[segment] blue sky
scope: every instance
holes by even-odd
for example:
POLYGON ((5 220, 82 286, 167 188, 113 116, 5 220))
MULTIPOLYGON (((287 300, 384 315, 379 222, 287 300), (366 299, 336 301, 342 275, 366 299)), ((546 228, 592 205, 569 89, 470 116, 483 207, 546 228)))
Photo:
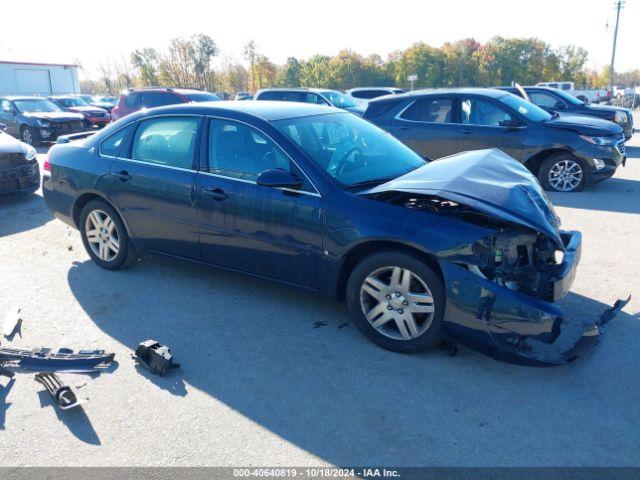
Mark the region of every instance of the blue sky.
MULTIPOLYGON (((326 0, 315 2, 287 0, 227 2, 182 0, 178 2, 135 0, 38 0, 5 1, 0 10, 3 19, 0 31, 0 59, 45 62, 71 62, 79 59, 89 74, 95 72, 99 61, 115 60, 142 46, 165 47, 171 38, 199 33, 209 34, 216 41, 222 53, 241 61, 242 46, 250 39, 256 40, 260 51, 279 64, 289 56, 306 58, 316 53, 333 54, 345 47, 363 54, 378 53, 384 56, 393 50, 405 48, 420 40, 435 46, 469 36, 484 41, 494 36, 538 37, 556 47, 571 43, 585 47, 590 53, 589 66, 597 68, 609 63, 615 13, 613 0, 535 0, 492 0, 402 1, 326 0)), ((640 0, 627 0, 621 19, 616 70, 640 69, 640 0)))

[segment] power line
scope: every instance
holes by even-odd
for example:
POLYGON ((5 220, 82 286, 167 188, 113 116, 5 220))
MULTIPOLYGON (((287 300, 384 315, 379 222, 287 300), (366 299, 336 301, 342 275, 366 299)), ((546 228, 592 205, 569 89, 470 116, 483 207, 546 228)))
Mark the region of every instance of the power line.
POLYGON ((608 88, 610 92, 613 92, 614 67, 616 51, 618 30, 619 25, 620 11, 624 7, 625 1, 623 0, 618 0, 616 3, 616 21, 614 34, 613 41, 612 58, 611 59, 609 80, 609 84, 608 88))

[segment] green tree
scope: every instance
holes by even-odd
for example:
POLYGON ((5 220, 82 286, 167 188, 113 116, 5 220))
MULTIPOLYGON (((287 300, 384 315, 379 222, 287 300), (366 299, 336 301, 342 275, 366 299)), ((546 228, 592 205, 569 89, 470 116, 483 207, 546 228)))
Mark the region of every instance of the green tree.
POLYGON ((300 80, 301 66, 299 61, 294 57, 289 57, 284 65, 278 68, 276 76, 276 85, 282 87, 300 87, 300 80))
POLYGON ((157 73, 159 56, 155 49, 151 48, 143 48, 141 49, 135 50, 131 53, 130 58, 132 64, 137 71, 137 83, 142 86, 147 86, 158 85, 158 80, 157 73))

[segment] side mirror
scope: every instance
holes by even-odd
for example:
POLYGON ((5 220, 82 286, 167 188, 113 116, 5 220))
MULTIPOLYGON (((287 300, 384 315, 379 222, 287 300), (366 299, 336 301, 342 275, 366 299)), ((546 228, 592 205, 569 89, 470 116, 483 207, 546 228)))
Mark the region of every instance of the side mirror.
POLYGON ((5 131, 7 127, 5 124, 0 123, 0 131, 5 131))
POLYGON ((262 172, 258 177, 256 181, 257 185, 274 188, 286 188, 296 190, 300 189, 303 183, 301 179, 297 176, 284 169, 277 168, 273 169, 269 169, 262 172))
POLYGON ((523 125, 517 121, 512 119, 508 120, 500 121, 499 125, 503 127, 505 127, 509 129, 517 129, 522 127, 525 125, 523 125))

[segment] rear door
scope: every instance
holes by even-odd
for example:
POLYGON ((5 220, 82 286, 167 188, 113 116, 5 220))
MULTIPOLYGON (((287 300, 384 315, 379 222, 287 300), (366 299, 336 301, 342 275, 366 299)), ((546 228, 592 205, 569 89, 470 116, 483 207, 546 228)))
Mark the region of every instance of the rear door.
POLYGON ((454 96, 431 96, 415 100, 396 116, 392 125, 392 134, 423 157, 430 159, 436 159, 456 153, 456 145, 455 132, 456 126, 453 122, 454 106, 454 96))
POLYGON ((313 288, 319 288, 319 268, 322 249, 322 199, 317 191, 291 158, 265 133, 247 124, 225 119, 210 119, 207 152, 208 164, 199 175, 198 198, 198 217, 202 258, 206 262, 313 288), (302 188, 295 191, 256 185, 256 179, 261 172, 272 168, 285 168, 304 180, 302 188))
POLYGON ((510 112, 497 102, 487 97, 460 96, 460 104, 457 144, 457 151, 466 151, 482 149, 497 148, 518 160, 522 161, 522 147, 525 128, 521 126, 519 118, 510 112))
POLYGON ((120 210, 133 237, 147 248, 164 253, 195 259, 199 259, 199 252, 195 202, 197 174, 193 163, 199 150, 198 137, 203 121, 200 116, 184 115, 150 117, 132 125, 127 145, 118 149, 118 156, 112 160, 110 172, 107 178, 109 198, 120 210))

